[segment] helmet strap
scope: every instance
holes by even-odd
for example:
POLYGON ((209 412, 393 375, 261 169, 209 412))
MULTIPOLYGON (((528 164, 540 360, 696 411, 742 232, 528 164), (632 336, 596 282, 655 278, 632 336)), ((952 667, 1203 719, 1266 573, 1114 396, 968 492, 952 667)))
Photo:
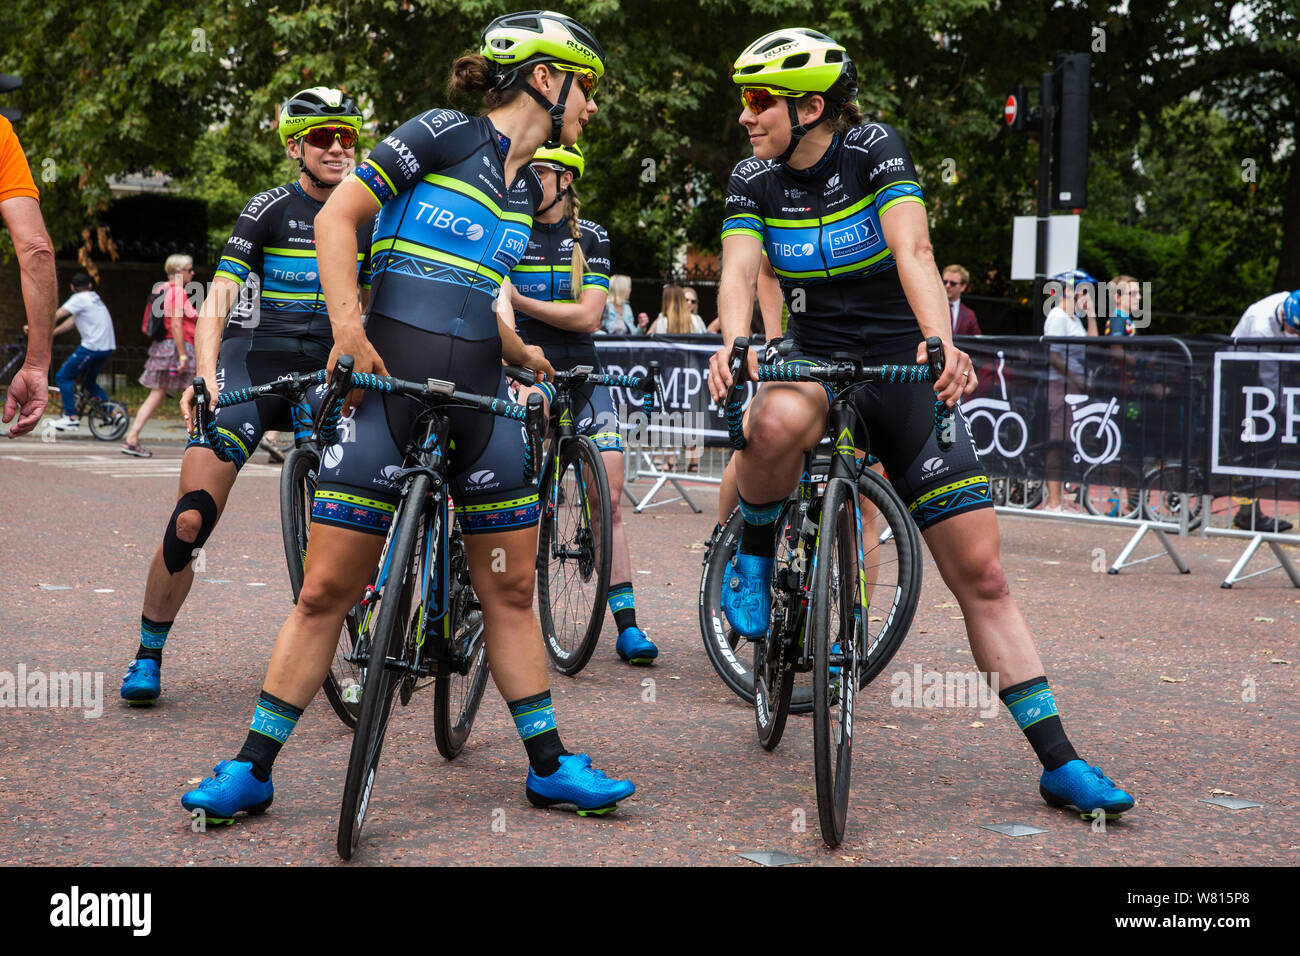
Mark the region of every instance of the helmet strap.
POLYGON ((807 124, 800 124, 793 98, 785 98, 791 124, 791 137, 790 142, 786 149, 777 159, 778 163, 786 164, 804 136, 819 124, 826 119, 829 103, 823 94, 824 108, 818 118, 807 124))
POLYGON ((314 186, 320 189, 329 190, 333 188, 333 184, 328 184, 322 181, 307 168, 304 158, 304 151, 305 145, 301 138, 298 138, 299 153, 297 158, 297 162, 301 173, 307 176, 314 186))
POLYGON ((563 120, 567 98, 573 82, 574 76, 573 72, 564 71, 565 76, 558 99, 555 103, 550 102, 543 94, 521 77, 519 81, 523 83, 524 90, 548 112, 552 123, 551 135, 549 139, 544 145, 552 148, 561 145, 560 139, 563 126, 563 120))
POLYGON ((555 196, 550 203, 536 211, 535 217, 540 216, 559 203, 563 201, 569 190, 560 188, 559 183, 563 173, 555 170, 556 182, 556 191, 555 196))

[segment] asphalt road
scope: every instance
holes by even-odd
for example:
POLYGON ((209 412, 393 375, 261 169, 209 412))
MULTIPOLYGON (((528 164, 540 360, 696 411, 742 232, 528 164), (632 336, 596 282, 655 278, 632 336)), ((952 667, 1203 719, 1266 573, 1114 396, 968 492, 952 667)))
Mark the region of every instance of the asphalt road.
MULTIPOLYGON (((1183 577, 1164 559, 1112 576, 1094 572, 1099 547, 1110 561, 1127 539, 1125 530, 1018 518, 1002 520, 1002 551, 1012 590, 1035 633, 1068 732, 1081 752, 1137 797, 1137 808, 1103 831, 1043 803, 1037 793, 1038 764, 1005 709, 988 718, 969 708, 891 707, 892 674, 973 669, 958 609, 929 561, 916 623, 894 662, 858 703, 852 805, 845 844, 828 852, 818 836, 809 718, 793 717, 779 750, 766 754, 755 741, 752 712, 715 678, 701 646, 695 609, 702 541, 711 529, 715 495, 704 487, 699 517, 679 502, 628 517, 640 619, 662 650, 656 667, 635 670, 616 660, 610 619, 593 661, 577 679, 552 675, 559 727, 568 748, 591 753, 598 767, 636 781, 637 794, 606 819, 531 809, 524 796, 524 754, 503 703, 491 686, 465 752, 450 764, 435 753, 430 700, 417 696, 392 724, 357 862, 363 864, 745 864, 741 852, 782 850, 817 864, 1294 865, 1300 857, 1297 744, 1300 594, 1277 572, 1222 590, 1219 582, 1244 543, 1216 539, 1179 542, 1193 573, 1183 577), (1041 834, 1010 838, 980 827, 1004 821, 1039 827, 1041 834), (1202 801, 1225 791, 1264 806, 1232 811, 1202 801)), ((277 467, 248 465, 165 650, 162 701, 152 710, 127 710, 116 695, 136 643, 145 570, 172 507, 181 449, 159 445, 152 461, 129 459, 100 442, 0 442, 0 673, 77 671, 103 675, 103 708, 0 707, 0 864, 339 864, 333 845, 350 737, 321 697, 309 708, 275 767, 276 801, 266 816, 196 834, 178 797, 239 748, 275 635, 290 606, 277 515, 277 467)))

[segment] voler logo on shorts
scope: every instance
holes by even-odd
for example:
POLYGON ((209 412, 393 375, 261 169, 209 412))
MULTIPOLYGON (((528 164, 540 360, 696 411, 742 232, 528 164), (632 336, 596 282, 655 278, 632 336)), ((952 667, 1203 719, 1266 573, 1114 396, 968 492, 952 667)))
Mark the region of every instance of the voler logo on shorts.
POLYGON ((470 474, 467 479, 469 488, 477 490, 484 490, 500 486, 500 482, 496 480, 496 476, 494 472, 487 469, 483 469, 470 474))
POLYGON ((922 464, 922 476, 927 477, 941 473, 947 469, 943 458, 935 456, 929 459, 922 464))
POLYGON ((332 469, 338 467, 344 455, 344 450, 340 444, 335 444, 324 450, 322 457, 322 462, 324 466, 332 469))
POLYGON ((401 470, 400 465, 388 465, 383 468, 379 476, 371 479, 372 483, 384 487, 393 488, 397 488, 397 477, 401 470))
POLYGON ((255 428, 251 422, 245 422, 240 427, 240 431, 245 437, 251 441, 255 433, 255 428))

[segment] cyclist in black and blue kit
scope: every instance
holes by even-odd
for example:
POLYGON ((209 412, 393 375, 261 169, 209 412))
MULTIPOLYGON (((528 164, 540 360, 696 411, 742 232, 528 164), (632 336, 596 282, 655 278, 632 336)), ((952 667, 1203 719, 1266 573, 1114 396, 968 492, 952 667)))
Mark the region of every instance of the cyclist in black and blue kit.
MULTIPOLYGON (((734 64, 733 81, 741 87, 743 109, 738 120, 748 131, 755 156, 736 165, 727 188, 719 303, 724 345, 710 361, 710 393, 720 402, 731 382, 727 362, 733 341, 748 330, 754 284, 764 249, 790 303, 794 361, 826 360, 845 350, 871 364, 925 361, 925 336, 944 340, 948 366, 934 387, 860 388, 856 404, 867 426, 872 448, 925 537, 940 572, 962 607, 971 650, 1043 763, 1040 793, 1049 804, 1119 814, 1135 802, 1097 768, 1080 760, 1066 736, 1030 632, 1011 597, 999 556, 999 534, 986 476, 965 427, 957 428, 957 443, 945 454, 935 443, 933 403, 936 395, 951 406, 977 385, 968 355, 952 346, 946 297, 932 253, 922 193, 910 155, 896 128, 862 121, 856 106, 857 73, 844 47, 816 31, 792 28, 763 36, 744 51, 734 64)), ((773 553, 773 522, 800 474, 803 453, 824 435, 829 398, 819 383, 761 385, 745 416, 746 447, 735 455, 737 481, 745 527, 723 596, 724 611, 739 634, 764 636, 770 615, 769 571, 773 553)), ((753 354, 746 374, 757 377, 753 354)))
MULTIPOLYGON (((544 189, 525 253, 502 291, 508 293, 518 333, 526 343, 542 347, 554 368, 566 370, 582 364, 601 369, 593 334, 600 326, 609 285, 610 243, 604 227, 579 217, 580 203, 574 185, 585 170, 585 160, 577 145, 540 149, 532 160, 544 189)), ((600 451, 608 479, 611 504, 611 580, 608 602, 619 632, 615 650, 622 660, 648 666, 659 652, 637 623, 630 559, 621 508, 624 462, 617 416, 609 388, 588 384, 575 392, 574 417, 579 431, 589 436, 600 451)), ((540 387, 548 402, 555 396, 552 388, 544 382, 540 387)))
MULTIPOLYGON (((226 244, 195 329, 197 374, 221 390, 269 381, 282 374, 321 368, 328 356, 333 339, 318 276, 313 220, 333 190, 350 173, 362 116, 352 100, 337 89, 318 87, 300 91, 281 105, 279 137, 300 171, 297 180, 257 194, 244 207, 226 244)), ((160 693, 161 654, 173 623, 193 583, 192 557, 208 540, 221 515, 240 468, 256 448, 264 431, 295 428, 289 404, 275 397, 219 410, 216 420, 226 459, 193 440, 183 458, 178 499, 150 568, 143 602, 139 648, 120 690, 128 705, 153 705, 160 693)), ((354 286, 368 284, 361 251, 351 273, 354 286)), ((182 395, 181 404, 188 425, 193 398, 192 387, 182 395)))
MULTIPOLYGON (((450 89, 483 94, 487 114, 473 117, 451 109, 432 109, 415 116, 388 135, 339 189, 316 218, 321 277, 335 342, 330 362, 350 353, 357 370, 409 379, 445 378, 474 393, 508 396, 502 361, 553 374, 540 349, 527 346, 497 318, 497 292, 524 252, 543 187, 528 163, 544 141, 574 143, 595 110, 593 87, 604 70, 603 52, 590 33, 568 16, 532 10, 499 18, 486 27, 478 53, 465 53, 454 62, 450 89), (373 294, 365 326, 351 273, 358 253, 357 231, 372 222, 373 294)), ((388 476, 401 463, 417 407, 410 400, 373 395, 358 405, 353 422, 354 443, 319 474, 304 581, 298 602, 280 632, 244 747, 181 802, 188 810, 203 809, 209 822, 230 820, 240 810, 264 810, 272 800, 271 764, 325 677, 344 618, 371 578, 401 490, 388 476)), ((533 605, 539 507, 536 483, 523 478, 524 436, 519 424, 468 411, 451 413, 450 473, 457 517, 464 535, 471 577, 482 608, 490 670, 522 737, 529 763, 525 794, 535 806, 568 806, 587 813, 608 811, 635 790, 631 782, 606 778, 584 754, 570 754, 561 743, 550 698, 544 645, 533 605)))

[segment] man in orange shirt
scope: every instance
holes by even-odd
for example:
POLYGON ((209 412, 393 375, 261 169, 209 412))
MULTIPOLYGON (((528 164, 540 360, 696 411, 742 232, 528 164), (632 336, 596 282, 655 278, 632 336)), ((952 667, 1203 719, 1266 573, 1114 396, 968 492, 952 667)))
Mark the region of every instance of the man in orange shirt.
POLYGON ((28 323, 28 343, 25 363, 9 385, 1 421, 8 422, 18 416, 8 433, 11 439, 29 432, 41 417, 46 404, 48 375, 51 358, 53 317, 57 303, 57 286, 54 263, 54 250, 44 225, 38 201, 39 195, 22 149, 9 121, 0 115, 0 217, 9 231, 19 261, 22 293, 28 323))

